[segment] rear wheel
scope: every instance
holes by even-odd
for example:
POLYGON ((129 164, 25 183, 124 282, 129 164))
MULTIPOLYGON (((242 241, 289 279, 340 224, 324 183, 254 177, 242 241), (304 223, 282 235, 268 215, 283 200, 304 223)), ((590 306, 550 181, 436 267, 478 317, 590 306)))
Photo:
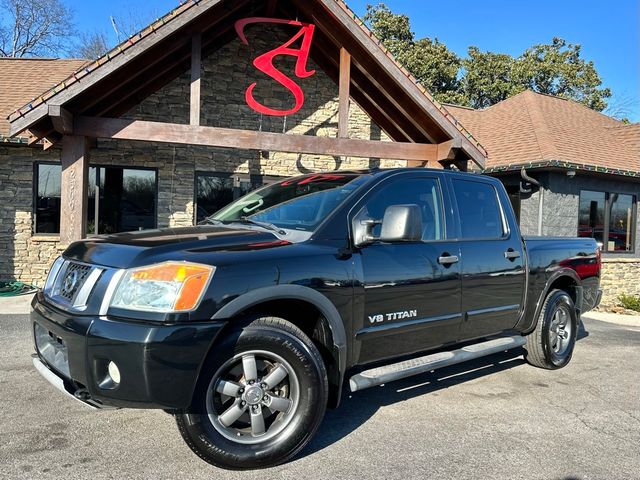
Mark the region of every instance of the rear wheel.
POLYGON ((287 461, 308 443, 321 423, 326 408, 328 387, 326 373, 321 355, 311 340, 299 329, 285 320, 271 317, 257 319, 215 347, 215 354, 205 367, 197 387, 191 411, 176 416, 179 429, 184 439, 194 452, 209 463, 224 468, 238 470, 268 467, 287 461))
POLYGON ((549 369, 558 369, 564 367, 570 362, 574 348, 577 335, 578 325, 577 313, 572 299, 564 290, 553 290, 548 295, 541 310, 535 330, 527 338, 527 342, 525 346, 526 353, 525 357, 529 364, 539 367, 549 369))

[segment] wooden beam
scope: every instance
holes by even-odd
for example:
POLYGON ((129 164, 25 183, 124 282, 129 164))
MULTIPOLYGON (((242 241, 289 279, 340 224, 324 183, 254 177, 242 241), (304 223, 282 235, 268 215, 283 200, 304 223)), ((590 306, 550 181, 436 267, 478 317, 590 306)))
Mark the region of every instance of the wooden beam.
POLYGON ((54 129, 58 132, 65 135, 69 135, 73 134, 73 115, 68 111, 60 105, 52 104, 48 106, 48 114, 53 124, 54 129))
POLYGON ((28 145, 31 146, 39 142, 49 135, 53 133, 54 129, 42 130, 32 128, 27 130, 28 136, 28 145))
POLYGON ((340 139, 324 137, 273 133, 234 129, 131 120, 84 117, 78 117, 73 130, 78 135, 94 136, 99 138, 170 143, 250 150, 259 150, 334 156, 349 156, 367 158, 380 158, 422 161, 435 161, 438 151, 438 146, 433 144, 403 143, 348 139, 340 139))
POLYGON ((202 35, 199 33, 195 33, 192 38, 191 69, 191 81, 190 104, 190 124, 196 126, 200 126, 201 114, 201 80, 202 58, 202 35))
POLYGON ((338 121, 339 138, 348 138, 349 118, 350 101, 351 65, 351 56, 345 48, 341 48, 340 53, 339 82, 339 123, 338 121))
POLYGON ((61 162, 62 166, 61 191, 61 200, 60 241, 64 245, 80 240, 86 236, 86 225, 88 202, 89 147, 86 137, 65 135, 62 140, 61 162))

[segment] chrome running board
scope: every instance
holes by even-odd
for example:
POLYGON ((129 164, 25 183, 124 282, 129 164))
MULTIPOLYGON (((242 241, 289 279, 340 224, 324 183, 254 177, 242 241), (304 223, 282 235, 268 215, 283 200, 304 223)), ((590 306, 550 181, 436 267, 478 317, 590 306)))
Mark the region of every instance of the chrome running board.
POLYGON ((437 353, 371 369, 362 372, 351 377, 349 382, 351 391, 353 392, 384 384, 437 369, 457 364, 478 358, 523 346, 526 342, 526 338, 522 336, 511 336, 498 338, 475 344, 451 351, 437 353))

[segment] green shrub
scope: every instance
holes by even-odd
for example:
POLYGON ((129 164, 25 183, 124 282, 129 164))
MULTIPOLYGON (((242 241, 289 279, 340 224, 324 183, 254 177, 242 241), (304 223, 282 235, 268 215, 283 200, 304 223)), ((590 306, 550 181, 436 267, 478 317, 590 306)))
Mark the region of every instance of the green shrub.
POLYGON ((640 312, 640 297, 632 295, 623 294, 618 297, 621 304, 624 308, 635 311, 640 312))

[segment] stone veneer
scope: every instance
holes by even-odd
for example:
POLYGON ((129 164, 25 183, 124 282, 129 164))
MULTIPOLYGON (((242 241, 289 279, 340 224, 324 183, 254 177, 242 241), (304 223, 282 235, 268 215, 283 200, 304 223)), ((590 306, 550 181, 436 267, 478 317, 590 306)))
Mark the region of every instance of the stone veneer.
POLYGON ((622 294, 640 296, 640 258, 603 258, 603 265, 601 283, 604 293, 601 306, 606 309, 620 304, 619 297, 622 294))
MULTIPOLYGON (((291 94, 257 71, 251 64, 252 59, 288 38, 278 28, 261 28, 256 26, 249 31, 250 46, 245 46, 238 39, 224 46, 203 61, 202 96, 202 125, 296 134, 336 137, 338 117, 337 86, 325 73, 312 63, 308 67, 318 69, 314 76, 299 81, 306 94, 305 105, 297 114, 287 117, 263 117, 252 110, 245 104, 244 93, 251 82, 258 81, 254 95, 273 108, 288 108, 292 101, 291 94)), ((158 227, 193 225, 194 214, 194 183, 196 171, 258 174, 280 176, 339 169, 362 169, 374 167, 405 167, 407 162, 385 160, 290 154, 151 143, 98 140, 96 147, 91 150, 91 164, 101 166, 150 167, 158 170, 158 227)), ((0 279, 16 279, 42 286, 51 263, 64 248, 55 237, 33 237, 33 183, 34 161, 59 161, 60 151, 55 149, 45 152, 35 148, 0 145, 0 279)), ((145 100, 124 117, 128 118, 189 124, 190 71, 185 73, 145 100)), ((387 137, 356 104, 351 107, 349 130, 351 138, 389 141, 387 137)), ((280 69, 293 72, 293 62, 283 59, 280 69)))

